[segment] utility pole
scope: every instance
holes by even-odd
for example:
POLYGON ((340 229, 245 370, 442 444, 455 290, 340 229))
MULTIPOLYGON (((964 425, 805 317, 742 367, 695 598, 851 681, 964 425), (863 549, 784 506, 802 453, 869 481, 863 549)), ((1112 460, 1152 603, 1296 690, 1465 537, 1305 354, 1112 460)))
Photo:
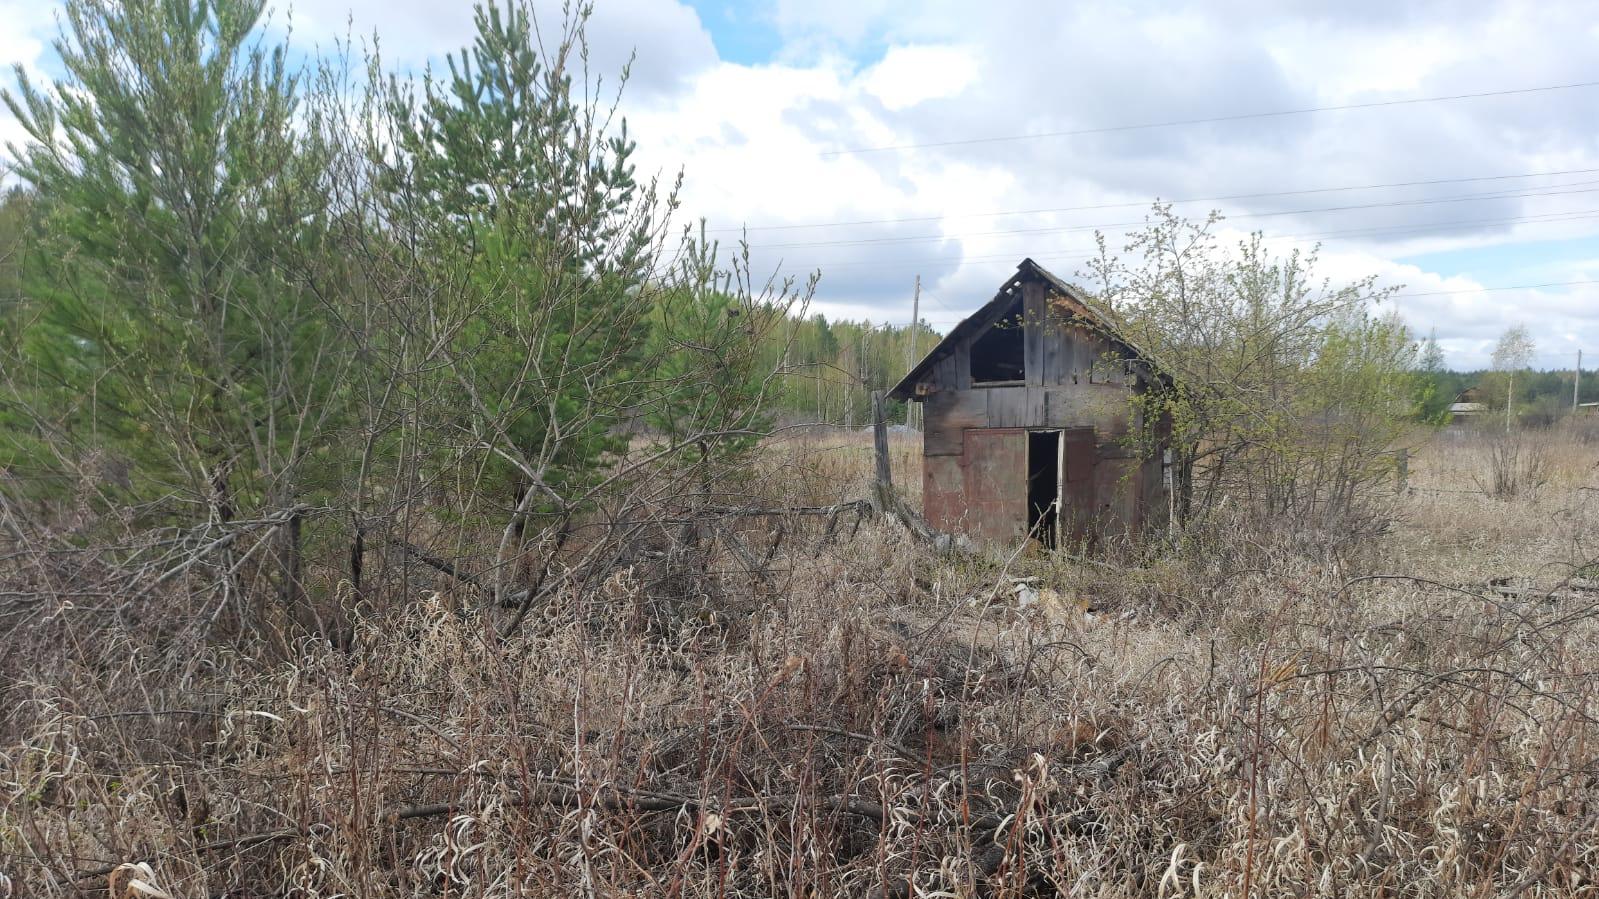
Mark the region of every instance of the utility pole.
POLYGON ((1579 408, 1580 382, 1582 367, 1582 351, 1580 348, 1577 352, 1577 360, 1574 375, 1572 410, 1575 414, 1579 408))
MULTIPOLYGON (((920 275, 916 274, 913 296, 913 312, 910 331, 910 339, 907 349, 907 359, 906 368, 907 374, 918 360, 917 347, 919 332, 919 309, 920 275)), ((908 427, 915 428, 919 426, 918 414, 920 404, 913 402, 907 401, 906 405, 907 413, 906 423, 908 427)))
POLYGON ((870 397, 870 390, 868 354, 870 327, 861 331, 858 353, 859 365, 859 381, 869 407, 870 397))

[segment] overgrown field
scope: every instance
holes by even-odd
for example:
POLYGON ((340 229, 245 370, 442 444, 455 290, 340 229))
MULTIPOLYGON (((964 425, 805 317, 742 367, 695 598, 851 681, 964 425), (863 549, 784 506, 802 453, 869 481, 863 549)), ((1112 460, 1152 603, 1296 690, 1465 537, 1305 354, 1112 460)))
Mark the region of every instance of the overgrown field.
MULTIPOLYGON (((504 641, 468 585, 428 570, 410 575, 414 594, 347 602, 349 633, 333 641, 284 627, 275 636, 192 639, 195 620, 222 614, 181 576, 110 582, 101 555, 34 532, 14 518, 0 567, 0 896, 63 895, 137 877, 172 896, 1592 896, 1599 873, 1595 673, 1599 668, 1599 445, 1569 432, 1528 437, 1516 459, 1536 475, 1496 497, 1491 439, 1441 435, 1419 453, 1385 535, 1292 539, 1283 528, 1213 525, 1178 549, 1114 548, 1101 561, 1030 553, 989 558, 939 556, 896 525, 827 506, 861 497, 869 475, 869 438, 856 434, 769 443, 749 487, 773 505, 811 510, 737 519, 696 555, 640 555, 600 585, 560 590, 504 641)), ((896 439, 896 474, 917 471, 916 443, 896 439)))

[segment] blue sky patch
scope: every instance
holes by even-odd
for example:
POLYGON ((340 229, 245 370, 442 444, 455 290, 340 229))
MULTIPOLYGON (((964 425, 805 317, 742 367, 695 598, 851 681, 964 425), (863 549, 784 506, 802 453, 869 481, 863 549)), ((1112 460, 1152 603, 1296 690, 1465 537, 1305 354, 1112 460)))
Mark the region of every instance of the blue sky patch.
POLYGON ((730 2, 726 0, 685 0, 692 7, 711 36, 719 57, 725 61, 746 65, 755 65, 769 62, 777 56, 782 46, 782 40, 771 17, 771 9, 764 4, 730 2))
POLYGON ((1570 267, 1599 259, 1599 243, 1592 235, 1564 239, 1517 242, 1465 248, 1400 257, 1395 261, 1448 277, 1465 276, 1487 285, 1530 283, 1542 280, 1559 280, 1570 267))

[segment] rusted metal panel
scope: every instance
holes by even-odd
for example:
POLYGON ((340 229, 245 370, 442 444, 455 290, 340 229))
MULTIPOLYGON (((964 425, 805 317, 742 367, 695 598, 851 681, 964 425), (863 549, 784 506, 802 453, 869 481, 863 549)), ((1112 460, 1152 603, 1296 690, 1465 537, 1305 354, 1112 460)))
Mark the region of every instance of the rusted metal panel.
POLYGON ((964 461, 960 456, 924 456, 923 489, 923 515, 934 529, 946 532, 965 532, 966 493, 964 461))
POLYGON ((963 431, 968 428, 979 428, 987 426, 987 411, 986 398, 982 391, 959 391, 947 390, 929 395, 924 402, 924 456, 960 455, 964 450, 963 431))
POLYGON ((967 498, 966 533, 977 539, 993 542, 1009 542, 1025 536, 1027 529, 1026 484, 1027 462, 1027 432, 1023 429, 990 429, 969 430, 965 438, 965 481, 967 498))
POLYGON ((1097 538, 1124 535, 1137 525, 1138 486, 1137 482, 1138 466, 1132 459, 1108 459, 1101 457, 1094 473, 1096 506, 1095 530, 1097 538))
POLYGON ((964 452, 964 434, 966 429, 941 423, 936 425, 929 423, 925 426, 923 453, 924 457, 959 456, 964 452))
POLYGON ((1124 433, 1108 433, 1101 429, 1098 433, 1099 442, 1097 448, 1098 458, 1103 459, 1129 459, 1137 456, 1137 447, 1127 441, 1124 433))
POLYGON ((966 437, 966 457, 968 470, 968 492, 976 499, 1008 492, 1018 485, 1019 480, 1010 463, 1017 463, 1016 467, 1025 468, 1026 460, 1025 430, 1017 428, 973 429, 966 437))
POLYGON ((1060 484, 1062 537, 1077 545, 1094 545, 1106 536, 1134 531, 1143 523, 1145 506, 1166 500, 1158 489, 1160 473, 1125 440, 1133 419, 1127 388, 1118 385, 1077 385, 1055 388, 997 387, 930 395, 924 449, 924 500, 926 517, 938 529, 963 533, 980 541, 1007 543, 1027 535, 1027 432, 1046 429, 1062 431, 1060 484))
POLYGON ((1061 523, 1062 535, 1069 541, 1075 543, 1091 542, 1094 532, 1094 514, 1097 500, 1094 475, 1098 460, 1096 436, 1092 428, 1074 428, 1061 431, 1062 454, 1061 489, 1062 498, 1061 523))

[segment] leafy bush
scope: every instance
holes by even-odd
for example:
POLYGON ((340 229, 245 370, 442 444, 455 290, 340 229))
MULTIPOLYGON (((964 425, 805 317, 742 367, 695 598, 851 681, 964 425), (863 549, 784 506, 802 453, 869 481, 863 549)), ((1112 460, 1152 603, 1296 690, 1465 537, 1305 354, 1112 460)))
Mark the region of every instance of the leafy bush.
POLYGON ((1370 279, 1339 287, 1315 279, 1316 254, 1274 256, 1258 233, 1228 249, 1214 235, 1219 216, 1191 223, 1158 204, 1144 229, 1128 238, 1126 259, 1110 251, 1101 235, 1099 257, 1084 274, 1119 331, 1151 356, 1174 381, 1174 389, 1147 393, 1136 399, 1143 422, 1152 430, 1170 428, 1181 518, 1193 525, 1228 504, 1252 510, 1271 526, 1288 520, 1304 532, 1342 537, 1370 533, 1384 525, 1394 482, 1393 451, 1403 445, 1418 412, 1417 347, 1398 318, 1375 311, 1388 292, 1376 289, 1370 279))

